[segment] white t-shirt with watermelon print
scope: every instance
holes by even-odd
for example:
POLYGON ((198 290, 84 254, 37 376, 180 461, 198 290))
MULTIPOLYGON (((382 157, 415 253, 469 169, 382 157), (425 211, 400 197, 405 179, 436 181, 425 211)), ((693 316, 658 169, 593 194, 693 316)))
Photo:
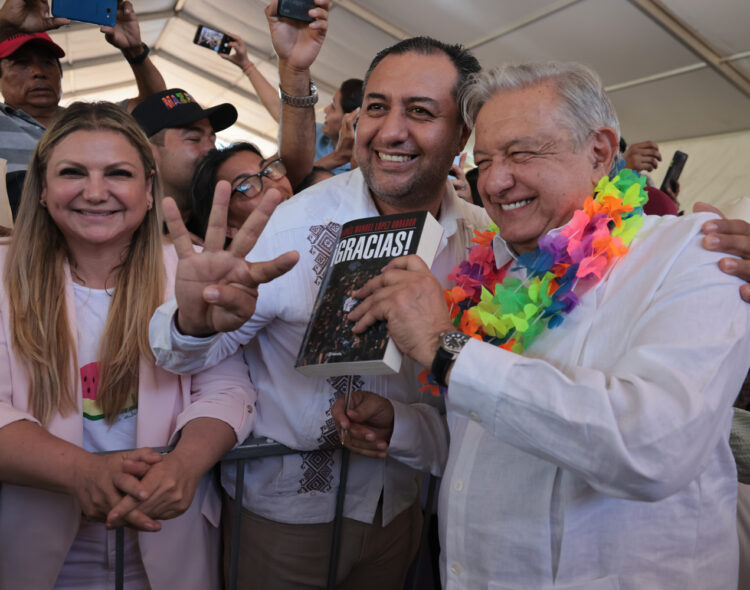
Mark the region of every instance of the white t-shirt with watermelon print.
POLYGON ((98 359, 99 343, 103 334, 111 301, 111 293, 105 290, 91 289, 74 283, 77 325, 79 375, 82 387, 84 427, 83 448, 91 452, 111 451, 136 448, 136 428, 137 402, 131 397, 125 409, 111 426, 106 423, 98 402, 99 364, 98 359))

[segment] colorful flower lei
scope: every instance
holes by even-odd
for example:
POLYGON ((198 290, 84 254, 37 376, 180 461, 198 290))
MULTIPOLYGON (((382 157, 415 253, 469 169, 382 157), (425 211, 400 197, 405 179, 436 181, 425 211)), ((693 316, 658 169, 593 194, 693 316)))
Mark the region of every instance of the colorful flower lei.
POLYGON ((492 242, 499 229, 494 223, 486 232, 475 231, 474 245, 469 251, 468 259, 455 267, 448 277, 457 285, 444 291, 454 325, 468 335, 517 353, 523 352, 545 328, 556 328, 580 302, 574 290, 580 281, 598 282, 619 258, 628 252, 628 246, 643 223, 643 207, 649 198, 644 190, 645 178, 625 168, 614 179, 602 178, 594 190, 594 197, 587 197, 583 209, 575 212, 571 221, 560 230, 540 237, 535 251, 520 255, 513 270, 526 269, 525 280, 505 275, 510 264, 496 270, 492 242))

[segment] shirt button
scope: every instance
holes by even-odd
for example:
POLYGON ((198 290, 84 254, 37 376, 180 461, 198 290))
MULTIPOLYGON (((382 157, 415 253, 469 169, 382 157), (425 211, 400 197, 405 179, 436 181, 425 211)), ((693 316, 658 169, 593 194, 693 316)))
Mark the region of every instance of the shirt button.
POLYGON ((462 481, 460 480, 458 480, 454 482, 454 490, 459 492, 463 490, 464 485, 462 481))
POLYGON ((251 405, 247 405, 247 412, 251 414, 253 413, 253 407, 251 405))
POLYGON ((481 418, 477 412, 473 411, 472 410, 469 414, 469 417, 473 420, 477 422, 481 422, 481 418))
POLYGON ((464 571, 463 570, 462 566, 458 563, 453 563, 451 566, 451 571, 456 575, 460 575, 464 571))

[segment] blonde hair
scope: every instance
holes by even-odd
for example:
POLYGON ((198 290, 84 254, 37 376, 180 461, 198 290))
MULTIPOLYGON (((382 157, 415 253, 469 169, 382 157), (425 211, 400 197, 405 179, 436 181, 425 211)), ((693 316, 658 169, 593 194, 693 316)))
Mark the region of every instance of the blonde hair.
MULTIPOLYGON (((147 138, 133 118, 117 105, 104 102, 87 103, 77 102, 61 112, 42 136, 32 156, 26 177, 20 206, 4 269, 4 278, 9 297, 12 344, 17 355, 26 363, 29 374, 29 398, 31 412, 46 427, 57 412, 64 416, 78 410, 76 379, 78 375, 77 359, 67 315, 65 292, 66 280, 64 267, 66 260, 74 267, 65 239, 46 209, 39 204, 49 158, 54 147, 69 134, 81 130, 105 130, 120 133, 137 149, 147 178, 153 173, 153 194, 155 201, 161 197, 154 158, 147 138)), ((155 206, 148 211, 133 236, 129 247, 116 271, 112 301, 99 347, 100 379, 98 387, 100 405, 107 422, 111 424, 125 407, 130 396, 137 400, 140 356, 154 360, 148 341, 148 324, 151 316, 163 299, 165 281, 162 250, 161 223, 155 206)))

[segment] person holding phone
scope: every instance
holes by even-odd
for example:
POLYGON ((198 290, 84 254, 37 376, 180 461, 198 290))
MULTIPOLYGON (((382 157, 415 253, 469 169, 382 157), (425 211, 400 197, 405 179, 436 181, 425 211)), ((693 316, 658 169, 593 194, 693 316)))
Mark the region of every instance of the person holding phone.
MULTIPOLYGON (((0 88, 4 101, 0 106, 0 156, 8 161, 8 172, 25 170, 34 147, 46 128, 60 110, 62 67, 60 61, 66 54, 44 31, 66 24, 69 20, 49 17, 47 2, 25 2, 21 0, 7 0, 0 10, 0 88)), ((164 80, 148 56, 148 48, 142 43, 138 21, 131 2, 126 0, 118 5, 117 22, 116 27, 102 27, 106 40, 120 50, 132 69, 139 91, 138 96, 124 102, 123 106, 131 110, 148 95, 165 88, 164 80)))
MULTIPOLYGON (((338 88, 330 103, 325 109, 325 119, 323 123, 316 123, 315 132, 315 160, 314 165, 331 171, 335 174, 350 170, 354 140, 354 128, 362 99, 362 81, 358 79, 348 79, 338 88)), ((246 45, 238 36, 229 34, 234 39, 227 45, 234 50, 231 54, 218 54, 224 59, 238 66, 250 81, 263 105, 272 117, 279 123, 281 110, 278 89, 274 88, 260 71, 254 62, 249 59, 246 45)))
POLYGON ((227 45, 232 51, 227 54, 221 53, 217 54, 223 59, 232 63, 238 67, 251 83, 258 97, 263 105, 276 122, 278 123, 280 118, 280 106, 278 88, 273 87, 262 73, 254 62, 249 58, 246 44, 239 36, 233 33, 226 33, 231 39, 227 45))

